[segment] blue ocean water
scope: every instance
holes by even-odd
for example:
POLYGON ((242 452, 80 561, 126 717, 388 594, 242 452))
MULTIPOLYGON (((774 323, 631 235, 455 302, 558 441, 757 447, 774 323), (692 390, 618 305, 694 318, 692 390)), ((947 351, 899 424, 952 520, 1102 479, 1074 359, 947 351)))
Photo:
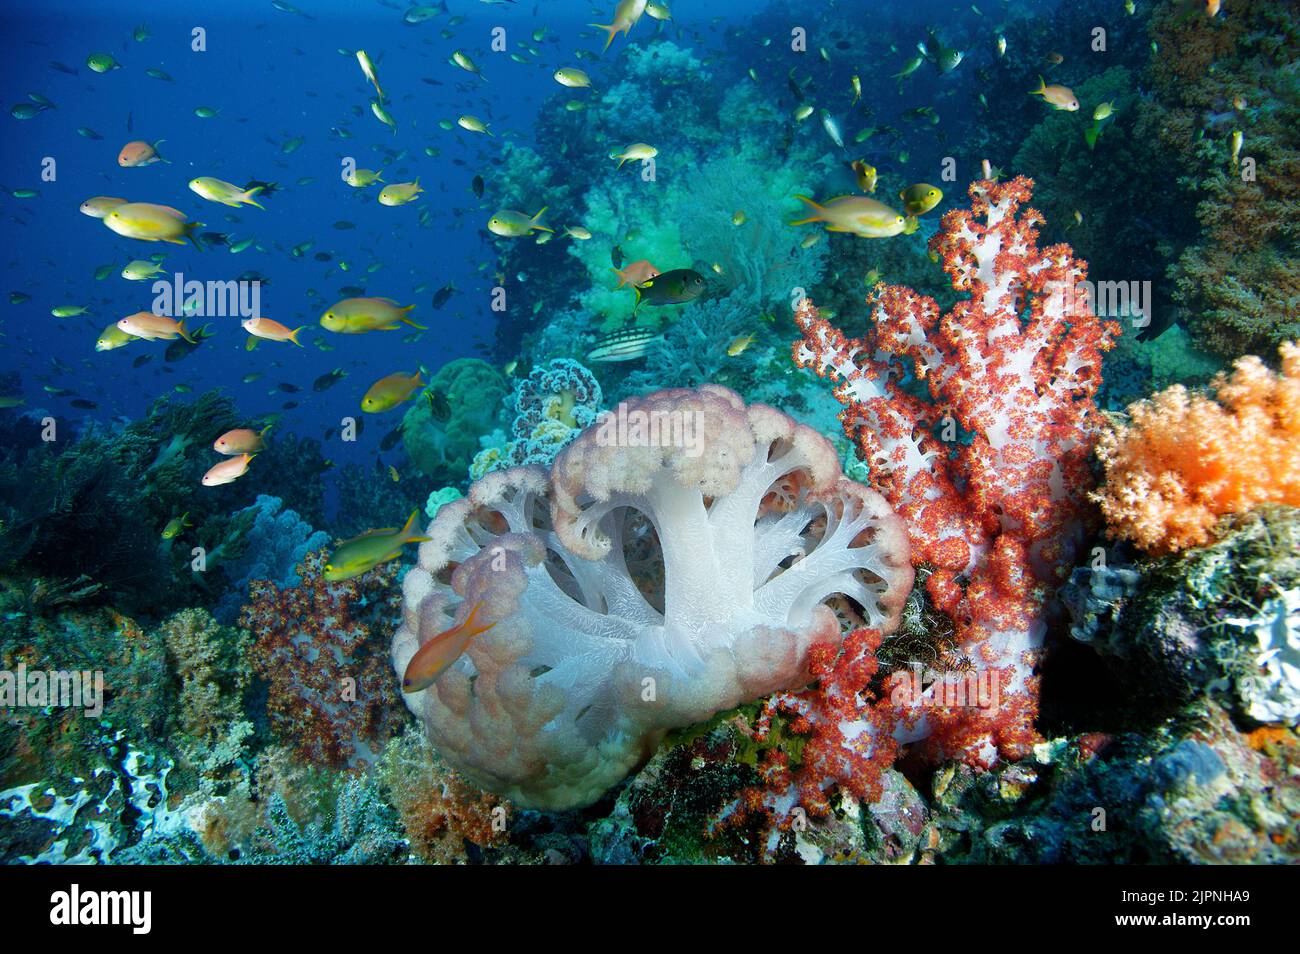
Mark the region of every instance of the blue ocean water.
MULTIPOLYGON (((319 437, 355 409, 364 383, 397 370, 436 369, 456 357, 476 355, 509 361, 508 346, 495 338, 489 291, 495 284, 495 242, 483 227, 493 207, 470 191, 474 175, 491 171, 502 141, 528 143, 540 109, 556 109, 568 93, 549 78, 579 48, 599 53, 603 35, 585 25, 609 14, 585 2, 501 3, 451 2, 449 12, 415 25, 404 24, 402 4, 340 0, 301 3, 289 13, 260 0, 208 3, 63 2, 5 7, 4 101, 13 106, 35 92, 56 106, 25 122, 6 116, 0 155, 0 210, 7 238, 1 290, 32 298, 4 308, 0 371, 36 417, 46 411, 68 421, 139 417, 155 397, 174 388, 221 389, 251 418, 279 411, 278 429, 319 437), (291 327, 306 325, 303 350, 267 342, 250 352, 235 317, 189 320, 191 327, 210 322, 215 335, 182 362, 164 362, 161 342, 96 354, 93 343, 105 325, 152 305, 151 282, 128 282, 117 274, 126 262, 162 251, 164 277, 224 282, 252 272, 261 278, 261 314, 291 327), (256 244, 237 255, 218 245, 205 250, 124 239, 76 210, 96 194, 172 205, 234 243, 251 238, 256 244), (401 343, 405 331, 334 338, 331 352, 313 347, 321 303, 337 300, 348 285, 416 307, 413 317, 430 328, 418 344, 401 343), (351 157, 360 168, 383 169, 386 183, 419 180, 427 193, 413 206, 386 209, 375 201, 376 190, 353 190, 341 181, 342 162, 351 157), (255 179, 279 184, 263 210, 206 203, 185 186, 195 176, 212 176, 239 184, 255 179), (365 48, 377 62, 397 132, 381 124, 368 111, 373 92, 350 52, 365 48), (139 168, 119 168, 116 154, 130 139, 157 142, 166 161, 139 168), (505 29, 510 51, 541 27, 540 55, 523 64, 491 49, 492 29, 505 29), (463 112, 482 116, 498 136, 493 139, 438 127, 463 112), (489 79, 484 84, 447 61, 456 48, 468 51, 489 79), (346 383, 319 394, 310 382, 336 367, 348 372, 346 383), (85 65, 91 52, 111 53, 122 67, 100 75, 85 65), (450 282, 458 290, 441 311, 429 307, 433 292, 450 282), (49 313, 61 304, 85 306, 85 315, 60 320, 49 313), (447 38, 441 34, 453 14, 463 18, 447 38), (277 391, 281 381, 302 388, 305 395, 277 391), (195 116, 198 107, 217 111, 211 119, 195 116), (417 222, 418 209, 428 209, 427 228, 417 222), (95 409, 75 408, 73 400, 94 401, 95 409), (35 198, 13 198, 22 189, 35 189, 35 198), (106 278, 93 278, 100 266, 113 266, 106 278), (150 77, 149 68, 165 71, 170 80, 150 77), (201 28, 205 50, 191 49, 201 28), (290 250, 310 244, 301 258, 290 250)), ((672 23, 640 25, 642 37, 657 29, 705 58, 728 56, 729 38, 755 7, 747 2, 674 3, 672 23)), ((598 87, 618 78, 622 36, 603 57, 584 62, 598 87)), ((330 448, 334 460, 367 460, 385 429, 374 427, 366 440, 330 448)), ((920 26, 949 5, 905 4, 898 7, 920 26)), ((742 81, 745 62, 737 60, 726 82, 742 81)), ((799 13, 815 21, 817 4, 799 4, 799 13)), ((924 101, 932 80, 922 76, 916 102, 924 101)))

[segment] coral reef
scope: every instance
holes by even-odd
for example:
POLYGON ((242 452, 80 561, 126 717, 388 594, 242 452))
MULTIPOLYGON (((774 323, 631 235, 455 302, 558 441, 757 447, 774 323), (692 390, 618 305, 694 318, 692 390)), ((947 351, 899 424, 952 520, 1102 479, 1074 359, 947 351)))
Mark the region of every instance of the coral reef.
POLYGON ((431 379, 425 391, 443 397, 451 415, 445 420, 435 419, 433 405, 422 397, 414 401, 402 420, 403 445, 412 461, 427 478, 441 485, 454 485, 463 481, 472 459, 479 449, 479 437, 497 427, 504 411, 503 402, 509 390, 506 380, 500 372, 479 358, 460 358, 447 363, 431 379))
POLYGON ((1300 509, 1264 504, 1246 514, 1224 521, 1222 540, 1175 555, 1128 565, 1116 559, 1077 569, 1061 596, 1074 621, 1070 636, 1093 648, 1108 664, 1130 711, 1128 723, 1172 716, 1199 696, 1211 695, 1240 721, 1295 723, 1300 717, 1300 516, 1300 509))
POLYGON ((232 586, 217 604, 213 614, 225 623, 233 622, 246 596, 249 584, 254 579, 268 580, 281 587, 295 586, 299 581, 295 569, 309 551, 321 548, 329 542, 329 536, 322 531, 315 531, 292 510, 284 509, 280 498, 259 494, 254 504, 231 515, 232 531, 212 556, 211 563, 224 571, 232 586))
POLYGON ((1159 6, 1153 16, 1151 34, 1156 46, 1149 66, 1156 96, 1138 134, 1163 144, 1165 158, 1196 196, 1200 237, 1185 245, 1171 271, 1176 295, 1197 345, 1232 359, 1244 354, 1271 355, 1283 341, 1300 338, 1296 304, 1300 297, 1300 232, 1293 209, 1300 200, 1300 89, 1292 67, 1300 53, 1300 28, 1286 3, 1244 3, 1226 19, 1186 16, 1176 3, 1159 6), (1233 159, 1232 136, 1242 135, 1240 155, 1233 159))
POLYGON ((1281 347, 1281 373, 1271 372, 1258 357, 1248 356, 1237 361, 1231 375, 1219 375, 1213 383, 1214 399, 1177 385, 1129 408, 1130 423, 1114 425, 1101 436, 1096 452, 1106 469, 1106 481, 1096 494, 1112 536, 1133 541, 1139 548, 1154 553, 1169 553, 1206 542, 1216 520, 1224 514, 1240 513, 1264 501, 1300 505, 1300 346, 1285 342, 1281 347))
POLYGON ((577 361, 556 357, 545 365, 534 368, 527 377, 516 385, 513 402, 515 413, 510 429, 515 437, 503 446, 487 446, 476 455, 469 469, 470 478, 475 480, 492 471, 530 464, 549 465, 563 448, 597 417, 603 400, 601 387, 591 371, 577 361))
POLYGON ((445 864, 464 863, 467 857, 466 843, 485 849, 505 843, 511 807, 509 803, 473 788, 445 765, 430 747, 422 732, 409 727, 406 732, 390 741, 379 764, 380 783, 399 816, 413 855, 426 862, 445 864))
POLYGON ((420 564, 404 578, 403 622, 392 643, 393 664, 400 675, 420 645, 477 606, 494 625, 428 688, 405 696, 441 755, 471 781, 525 806, 556 809, 589 804, 649 755, 663 730, 706 719, 715 712, 779 689, 797 689, 809 682, 809 650, 840 641, 841 623, 823 601, 835 594, 847 596, 866 625, 892 631, 912 580, 904 529, 877 494, 843 479, 830 443, 769 406, 746 406, 732 391, 707 385, 697 391, 665 391, 625 404, 586 431, 557 458, 550 476, 537 467, 490 474, 472 486, 468 497, 441 508, 420 551, 420 564))
POLYGON ((978 665, 1001 674, 1001 703, 984 709, 927 708, 913 732, 940 752, 982 765, 1023 757, 1036 738, 1037 680, 1033 673, 1045 629, 1044 604, 1068 569, 1080 527, 1087 517, 1088 459, 1098 426, 1092 398, 1100 382, 1101 357, 1119 328, 1092 315, 1077 290, 1087 271, 1064 244, 1038 249, 1036 211, 1018 212, 1031 195, 1031 182, 1022 178, 1004 184, 982 181, 971 185, 972 209, 948 211, 931 245, 957 289, 970 295, 942 317, 935 302, 904 287, 886 285, 869 298, 874 326, 861 340, 849 340, 819 317, 810 300, 796 308, 796 321, 805 335, 792 347, 795 362, 841 382, 834 393, 846 407, 840 419, 872 471, 872 480, 908 524, 915 562, 933 566, 925 585, 934 606, 954 622, 960 649, 978 665), (929 401, 900 385, 907 358, 929 401))
POLYGON ((296 570, 301 582, 284 588, 264 579, 252 582, 248 604, 241 610, 239 624, 254 636, 251 651, 255 671, 268 685, 267 707, 272 728, 281 739, 290 740, 301 758, 317 764, 343 768, 374 760, 401 722, 400 705, 383 656, 382 641, 397 619, 400 596, 393 584, 398 569, 394 563, 384 564, 354 579, 334 583, 323 579, 326 550, 310 552, 296 570))

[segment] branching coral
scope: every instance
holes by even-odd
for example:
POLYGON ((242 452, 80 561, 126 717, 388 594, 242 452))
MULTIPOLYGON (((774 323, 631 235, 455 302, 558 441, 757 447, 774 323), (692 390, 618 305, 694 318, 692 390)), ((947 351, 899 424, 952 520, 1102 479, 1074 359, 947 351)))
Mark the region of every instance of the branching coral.
POLYGON ((891 765, 897 752, 893 723, 885 709, 874 707, 869 687, 880 663, 876 655, 883 637, 878 630, 857 629, 846 636, 841 647, 817 646, 809 654, 810 673, 818 680, 816 686, 798 693, 778 692, 766 701, 755 727, 756 741, 766 741, 778 714, 792 720, 788 731, 809 736, 800 749, 800 766, 792 769, 788 754, 780 748, 768 748, 758 769, 762 783, 743 790, 718 816, 721 825, 738 825, 754 816, 765 821, 764 852, 769 855, 775 850, 782 832, 794 826, 799 816, 795 809, 803 809, 806 817, 825 817, 832 811, 829 797, 834 787, 865 802, 875 802, 881 790, 881 771, 891 765))
POLYGON ((1130 424, 1112 426, 1102 437, 1096 450, 1106 469, 1106 483, 1096 495, 1114 536, 1130 539, 1147 552, 1168 553, 1207 542, 1214 524, 1222 515, 1243 512, 1264 501, 1300 505, 1300 346, 1285 342, 1280 349, 1282 370, 1275 375, 1254 355, 1237 360, 1232 375, 1218 375, 1213 384, 1218 401, 1177 385, 1129 408, 1130 424))
POLYGON ((212 615, 201 609, 186 609, 168 618, 159 628, 167 651, 169 668, 176 674, 180 684, 178 697, 172 712, 179 741, 193 764, 201 764, 209 750, 229 732, 231 725, 242 718, 243 694, 251 680, 251 672, 246 660, 247 634, 218 624, 212 615))
POLYGON ((800 302, 795 318, 805 336, 793 345, 795 363, 837 380, 844 428, 872 469, 873 481, 908 523, 915 561, 935 567, 925 583, 934 605, 955 622, 957 643, 972 661, 1000 678, 1001 704, 981 709, 928 708, 912 734, 927 735, 939 752, 988 766, 1000 756, 1020 759, 1033 741, 1038 688, 1034 668, 1045 628, 1044 607, 1051 588, 1068 569, 1089 486, 1088 459, 1098 424, 1092 400, 1100 381, 1101 357, 1119 328, 1092 315, 1079 286, 1087 271, 1064 244, 1038 249, 1036 211, 1018 212, 1031 195, 1028 179, 1006 183, 976 182, 970 188, 973 209, 947 212, 930 248, 941 257, 955 289, 970 295, 942 317, 935 302, 902 286, 884 286, 871 295, 872 327, 864 338, 851 341, 819 317, 810 300, 800 302), (904 360, 928 390, 928 401, 903 388, 904 360))
POLYGON ((1293 10, 1284 3, 1240 4, 1229 18, 1188 17, 1173 3, 1159 8, 1153 17, 1152 34, 1157 46, 1150 62, 1156 95, 1141 133, 1162 140, 1198 196, 1199 239, 1184 249, 1171 271, 1177 299, 1186 310, 1189 327, 1198 344, 1231 359, 1245 353, 1269 354, 1284 340, 1300 337, 1300 230, 1294 210, 1300 199, 1300 92, 1294 65, 1300 53, 1300 33, 1293 10), (1233 134, 1242 134, 1241 152, 1233 161, 1233 134))
POLYGON ((557 809, 589 804, 650 754, 662 733, 771 692, 806 686, 812 647, 840 644, 841 623, 823 601, 838 594, 848 598, 869 626, 888 632, 896 626, 912 580, 905 529, 878 494, 844 479, 830 442, 769 406, 748 406, 726 388, 708 385, 696 390, 665 391, 625 403, 581 435, 556 459, 549 478, 541 468, 520 468, 489 475, 473 485, 467 498, 442 507, 404 584, 403 622, 392 643, 393 664, 400 675, 420 645, 478 606, 494 624, 429 688, 405 697, 441 754, 470 780, 527 806, 557 809))
POLYGON ((391 740, 380 763, 380 781, 389 799, 397 811, 414 853, 424 861, 446 864, 465 863, 467 842, 483 848, 502 844, 506 839, 506 825, 510 810, 509 803, 475 789, 464 781, 438 758, 419 731, 409 728, 403 735, 391 740))
POLYGON ((323 578, 326 550, 310 552, 296 570, 302 582, 284 589, 268 581, 252 582, 249 602, 240 613, 240 624, 254 635, 252 653, 256 672, 269 683, 268 707, 272 728, 283 738, 291 741, 300 756, 316 763, 339 767, 372 760, 401 721, 395 689, 385 668, 380 641, 396 620, 400 597, 392 586, 398 565, 389 563, 351 580, 330 583, 323 578))

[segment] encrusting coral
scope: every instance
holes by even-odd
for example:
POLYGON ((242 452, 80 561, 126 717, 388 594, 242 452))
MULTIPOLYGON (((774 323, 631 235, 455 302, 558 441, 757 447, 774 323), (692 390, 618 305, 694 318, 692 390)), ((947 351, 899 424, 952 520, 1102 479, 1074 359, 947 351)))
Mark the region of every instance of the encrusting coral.
POLYGON ((1218 400, 1176 385, 1129 408, 1130 423, 1112 426, 1101 438, 1096 452, 1106 468, 1106 482, 1096 495, 1113 536, 1128 539, 1147 552, 1165 554, 1207 542, 1215 522, 1224 514, 1241 513, 1264 501, 1300 506, 1300 345, 1284 342, 1280 349, 1281 373, 1274 373, 1254 355, 1238 359, 1231 375, 1218 375, 1212 385, 1218 400))
POLYGON ((841 622, 825 601, 838 595, 851 599, 856 618, 886 633, 896 627, 913 578, 904 526, 876 492, 843 478, 831 442, 771 407, 749 406, 726 388, 708 385, 696 390, 670 390, 625 402, 578 437, 556 460, 549 475, 535 466, 489 474, 439 512, 404 583, 403 621, 392 642, 392 660, 399 675, 420 646, 477 607, 494 625, 428 688, 405 696, 441 755, 469 780, 529 808, 561 809, 590 804, 650 755, 665 730, 701 721, 741 702, 808 684, 812 648, 841 642, 841 622))

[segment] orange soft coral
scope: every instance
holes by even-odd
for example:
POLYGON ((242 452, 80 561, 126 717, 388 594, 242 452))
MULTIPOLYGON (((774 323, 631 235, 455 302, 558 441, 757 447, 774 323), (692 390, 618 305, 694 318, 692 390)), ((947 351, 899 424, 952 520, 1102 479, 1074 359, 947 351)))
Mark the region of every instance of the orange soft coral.
POLYGON ((1280 345, 1282 372, 1276 375, 1254 355, 1238 359, 1231 376, 1220 375, 1213 384, 1218 400, 1175 386, 1129 408, 1130 424, 1113 426, 1099 441, 1097 452, 1108 473, 1105 486, 1095 495, 1108 521, 1111 535, 1129 539, 1145 551, 1162 555, 1205 543, 1218 517, 1243 512, 1262 502, 1276 502, 1300 507, 1300 346, 1293 342, 1280 345))

